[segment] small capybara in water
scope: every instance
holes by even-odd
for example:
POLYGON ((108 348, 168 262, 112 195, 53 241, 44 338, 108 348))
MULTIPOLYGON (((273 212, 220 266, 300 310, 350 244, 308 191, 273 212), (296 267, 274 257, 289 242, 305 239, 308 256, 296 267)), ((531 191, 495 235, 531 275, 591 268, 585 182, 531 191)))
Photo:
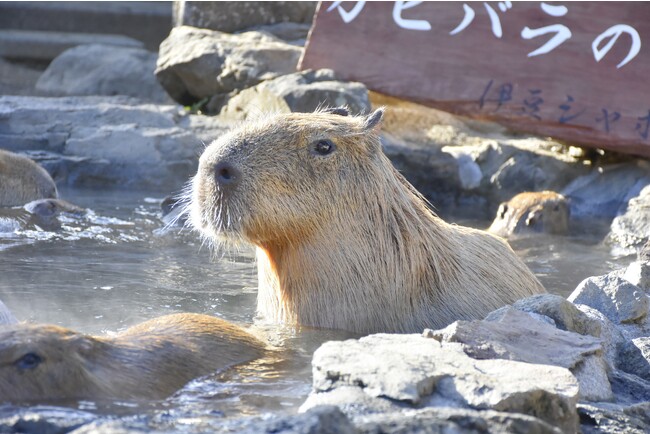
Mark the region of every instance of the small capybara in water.
POLYGON ((0 327, 0 402, 42 402, 73 399, 161 399, 167 397, 193 379, 233 365, 244 363, 260 357, 265 349, 263 343, 237 326, 212 316, 186 313, 163 316, 132 327, 114 336, 97 337, 81 334, 59 326, 18 324, 0 327))
POLYGON ((508 201, 500 204, 497 214, 488 231, 495 234, 506 238, 510 237, 540 233, 563 235, 568 234, 570 210, 568 201, 563 195, 550 191, 526 192, 518 194, 508 201))
POLYGON ((246 124, 214 141, 201 156, 198 171, 193 180, 189 211, 192 225, 212 240, 244 240, 257 246, 258 288, 258 314, 271 321, 348 330, 361 333, 386 332, 420 332, 425 328, 441 328, 456 320, 482 318, 491 311, 521 298, 544 292, 542 285, 502 239, 483 231, 446 223, 435 215, 422 197, 397 171, 382 151, 378 132, 383 110, 378 110, 368 116, 351 117, 343 108, 327 111, 278 115, 246 124))
POLYGON ((0 207, 4 207, 21 206, 31 201, 48 198, 57 198, 57 187, 48 172, 32 160, 26 157, 2 150, 0 150, 0 207))

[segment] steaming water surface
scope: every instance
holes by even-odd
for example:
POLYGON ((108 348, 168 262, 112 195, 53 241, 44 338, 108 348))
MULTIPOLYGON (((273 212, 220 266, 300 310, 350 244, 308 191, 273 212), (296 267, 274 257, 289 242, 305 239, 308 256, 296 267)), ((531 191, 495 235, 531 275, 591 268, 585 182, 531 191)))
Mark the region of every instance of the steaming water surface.
MULTIPOLYGON (((20 320, 56 324, 93 334, 112 333, 157 316, 178 312, 194 312, 215 315, 242 325, 251 326, 254 320, 256 273, 252 249, 246 248, 220 256, 214 254, 193 234, 176 230, 164 235, 156 234, 163 224, 160 220, 159 202, 162 197, 146 192, 62 190, 62 197, 93 212, 84 217, 63 219, 63 229, 58 232, 0 230, 0 297, 20 320)), ((251 330, 281 349, 276 355, 242 367, 193 382, 165 402, 65 403, 98 414, 130 414, 145 413, 161 420, 172 418, 176 430, 186 421, 189 427, 197 418, 248 415, 296 411, 311 388, 311 354, 323 341, 355 337, 344 332, 257 325, 251 330)), ((629 262, 629 258, 612 258, 609 249, 590 237, 574 238, 538 237, 511 243, 551 293, 567 296, 584 277, 607 272, 629 262)), ((4 406, 0 409, 3 414, 15 408, 4 406)), ((487 227, 487 221, 475 226, 487 227)))

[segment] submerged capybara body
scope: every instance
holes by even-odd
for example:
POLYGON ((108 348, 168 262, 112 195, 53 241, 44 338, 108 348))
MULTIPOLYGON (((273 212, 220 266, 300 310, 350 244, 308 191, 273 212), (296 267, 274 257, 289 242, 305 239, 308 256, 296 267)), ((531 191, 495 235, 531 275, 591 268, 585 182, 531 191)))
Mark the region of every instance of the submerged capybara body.
POLYGON ((0 149, 0 207, 21 206, 31 201, 47 198, 57 198, 57 193, 56 185, 47 171, 29 158, 6 151, 0 149))
POLYGON ((379 110, 367 117, 349 117, 343 109, 328 112, 278 115, 247 124, 225 135, 209 146, 201 157, 198 171, 193 181, 190 211, 191 224, 212 240, 243 240, 256 245, 259 281, 258 313, 268 320, 366 333, 377 332, 419 332, 426 327, 439 328, 459 319, 481 318, 494 309, 544 290, 540 283, 503 240, 484 231, 448 224, 435 215, 416 191, 394 168, 381 149, 377 128, 384 111, 379 110))
POLYGON ((161 399, 170 395, 192 379, 233 365, 250 361, 262 355, 265 345, 248 333, 228 322, 208 315, 188 314, 172 314, 144 322, 114 336, 96 337, 81 334, 59 326, 19 324, 0 327, 0 402, 40 402, 70 399, 161 399))
POLYGON ((497 214, 488 231, 503 237, 510 237, 542 233, 560 235, 568 234, 570 209, 568 201, 563 195, 550 191, 541 192, 525 192, 518 194, 508 201, 500 204, 497 214))

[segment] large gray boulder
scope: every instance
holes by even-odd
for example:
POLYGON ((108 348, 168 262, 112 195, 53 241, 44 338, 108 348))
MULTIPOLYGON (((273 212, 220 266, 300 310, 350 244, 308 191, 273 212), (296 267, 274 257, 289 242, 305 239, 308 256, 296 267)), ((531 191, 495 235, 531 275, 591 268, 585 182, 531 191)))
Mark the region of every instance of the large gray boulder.
POLYGON ((236 2, 209 2, 187 1, 174 1, 174 26, 190 26, 232 33, 255 26, 284 22, 311 23, 318 2, 298 1, 281 1, 259 2, 242 1, 236 2))
POLYGON ((368 113, 371 107, 368 97, 368 90, 362 83, 337 81, 334 71, 327 69, 315 70, 310 70, 294 73, 263 82, 251 88, 245 89, 229 100, 219 114, 230 119, 243 120, 256 117, 263 113, 313 112, 320 107, 347 107, 352 114, 368 113))
POLYGON ((125 95, 152 102, 170 104, 172 101, 157 81, 154 74, 158 55, 143 48, 110 46, 108 45, 92 44, 78 46, 67 50, 53 60, 38 80, 36 84, 36 90, 55 96, 73 95, 125 95))
POLYGON ((625 248, 635 248, 640 249, 646 242, 650 241, 650 182, 640 192, 637 196, 629 200, 627 208, 623 214, 618 216, 612 221, 611 228, 608 238, 609 241, 625 248))
POLYGON ((327 395, 342 387, 360 389, 365 395, 378 400, 388 400, 404 406, 446 406, 485 410, 490 409, 504 412, 521 413, 538 418, 566 432, 575 432, 578 422, 576 408, 579 390, 578 382, 568 369, 555 366, 532 364, 509 360, 475 360, 466 355, 461 345, 456 343, 443 343, 417 335, 395 335, 379 334, 342 342, 327 342, 316 351, 312 362, 313 370, 313 391, 301 409, 306 410, 327 400, 327 395))
POLYGON ((161 44, 155 74, 162 86, 173 99, 184 105, 194 104, 202 99, 237 91, 253 86, 264 80, 269 80, 295 71, 302 49, 260 32, 250 32, 234 35, 211 30, 183 26, 174 28, 167 39, 161 44))
POLYGON ((607 370, 600 341, 594 337, 561 330, 545 322, 512 307, 506 307, 489 321, 457 321, 445 328, 431 333, 433 338, 443 342, 460 342, 466 354, 476 359, 506 359, 538 364, 559 366, 569 369, 576 377, 580 386, 580 399, 588 401, 607 401, 613 398, 607 375, 607 370))
POLYGON ((23 97, 0 97, 0 148, 16 151, 45 151, 44 158, 50 162, 42 165, 53 170, 60 169, 58 183, 76 186, 110 186, 153 188, 162 190, 177 189, 195 172, 198 161, 197 156, 207 143, 229 128, 219 120, 214 118, 197 119, 176 105, 143 104, 139 101, 125 97, 73 97, 51 98, 23 97))

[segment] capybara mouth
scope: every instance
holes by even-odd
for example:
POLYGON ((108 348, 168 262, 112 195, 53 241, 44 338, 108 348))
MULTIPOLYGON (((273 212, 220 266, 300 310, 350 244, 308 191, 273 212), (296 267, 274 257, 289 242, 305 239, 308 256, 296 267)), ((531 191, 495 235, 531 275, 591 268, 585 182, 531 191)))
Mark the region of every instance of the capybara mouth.
POLYGON ((192 183, 191 198, 189 205, 189 212, 190 216, 189 221, 192 227, 206 237, 214 241, 239 241, 242 237, 241 217, 236 210, 235 200, 219 188, 210 188, 205 186, 207 181, 197 175, 192 183))

